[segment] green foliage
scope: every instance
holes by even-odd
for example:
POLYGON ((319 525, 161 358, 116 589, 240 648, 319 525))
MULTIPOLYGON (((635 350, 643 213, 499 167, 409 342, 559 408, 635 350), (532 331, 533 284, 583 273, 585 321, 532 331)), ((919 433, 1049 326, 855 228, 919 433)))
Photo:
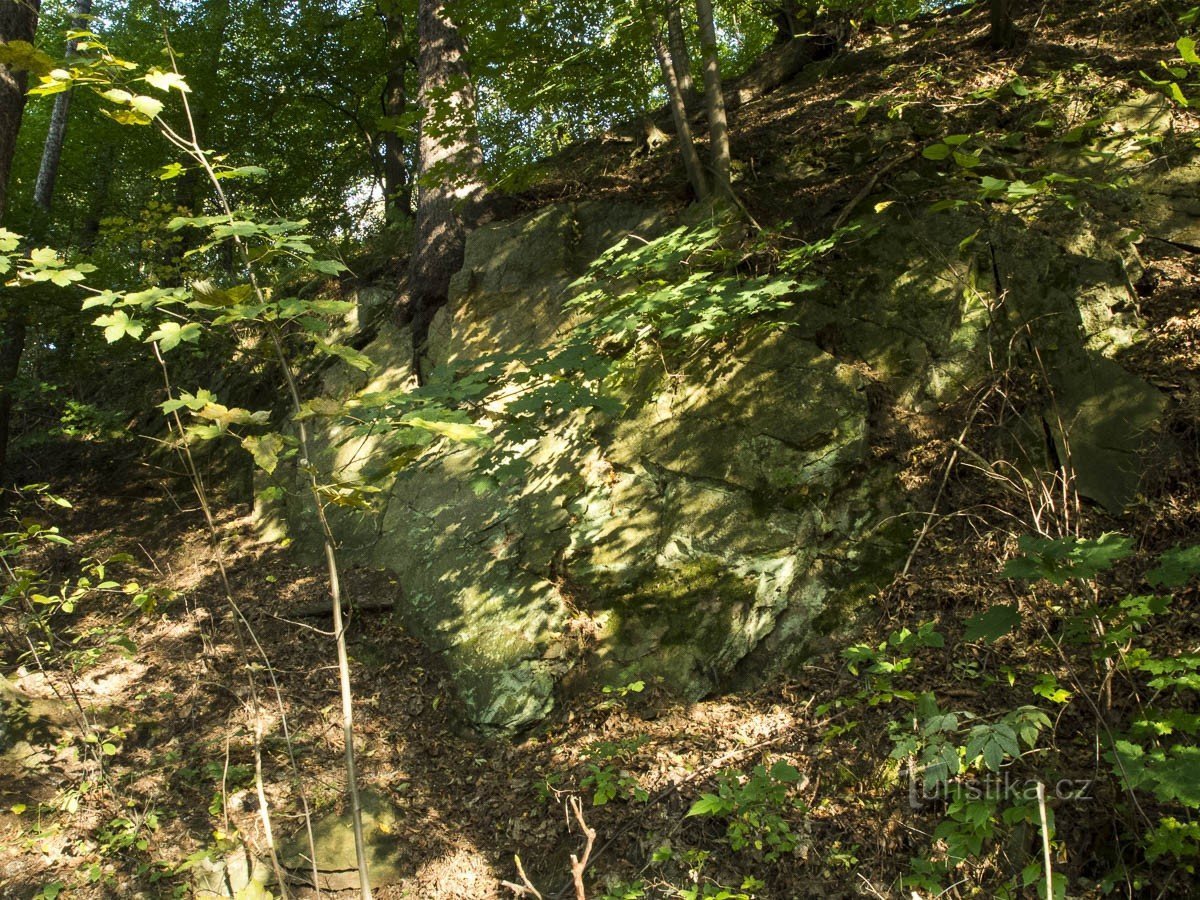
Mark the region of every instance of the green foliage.
POLYGON ((584 756, 590 760, 587 765, 588 774, 580 782, 581 787, 593 793, 593 806, 602 806, 615 799, 634 800, 645 804, 649 799, 649 795, 635 776, 620 768, 620 764, 628 764, 646 742, 647 738, 640 737, 615 741, 598 741, 584 749, 584 756))
MULTIPOLYGON (((54 527, 45 526, 26 518, 0 534, 0 558, 5 564, 6 579, 0 597, 0 609, 10 608, 18 612, 20 627, 29 642, 30 650, 18 660, 32 664, 51 660, 77 674, 91 668, 112 654, 129 655, 134 648, 126 622, 108 626, 76 627, 86 607, 114 597, 129 602, 128 621, 153 612, 159 604, 171 598, 171 593, 160 587, 146 587, 133 579, 122 583, 111 578, 113 570, 134 561, 127 554, 115 554, 104 559, 85 558, 79 562, 79 575, 55 579, 25 562, 38 545, 53 544, 69 547, 73 544, 54 527)), ((25 488, 28 497, 58 506, 69 505, 64 499, 47 493, 44 484, 25 488)), ((94 744, 101 743, 97 733, 89 732, 82 739, 94 744)), ((110 743, 104 742, 103 751, 110 756, 110 743)))
POLYGON ((777 318, 803 294, 820 287, 820 279, 805 275, 814 262, 835 247, 853 229, 844 229, 826 239, 782 254, 775 273, 749 278, 732 271, 742 258, 729 244, 728 227, 717 224, 695 228, 681 227, 650 241, 626 237, 600 256, 573 286, 581 291, 567 305, 587 318, 578 329, 579 336, 613 352, 648 346, 688 347, 692 352, 701 344, 727 336, 748 323, 779 324, 777 318))
POLYGON ((1002 573, 1007 577, 1028 580, 1045 579, 1060 586, 1070 579, 1090 580, 1112 568, 1115 563, 1128 557, 1132 552, 1132 541, 1121 535, 1109 533, 1094 539, 1079 539, 1072 537, 1053 539, 1024 536, 1017 543, 1023 554, 1009 561, 1002 573))
POLYGON ((1015 211, 1032 220, 1053 208, 1077 209, 1090 194, 1122 188, 1129 181, 1113 164, 1148 159, 1148 151, 1163 139, 1157 132, 1114 135, 1107 115, 1115 99, 1110 90, 1085 63, 1074 66, 1037 71, 1035 75, 1017 76, 1002 84, 971 91, 960 98, 965 105, 982 104, 997 112, 988 119, 1005 124, 1006 128, 980 128, 976 121, 956 132, 945 134, 923 147, 921 157, 935 164, 938 175, 947 182, 947 195, 930 206, 935 211, 972 207, 986 211, 1015 211))
MULTIPOLYGON (((1119 668, 1134 694, 1136 714, 1123 723, 1097 723, 1097 740, 1105 749, 1110 791, 1131 798, 1131 806, 1117 806, 1127 817, 1122 823, 1146 864, 1168 857, 1187 869, 1200 853, 1200 749, 1197 745, 1200 717, 1190 709, 1200 688, 1200 654, 1163 655, 1155 650, 1150 627, 1172 607, 1172 595, 1155 594, 1096 600, 1073 609, 1053 607, 1059 636, 1049 640, 1103 670, 1119 668)), ((1015 826, 1041 827, 1038 807, 1019 781, 992 782, 986 778, 1028 767, 1052 721, 1043 710, 1028 705, 1009 710, 993 721, 980 721, 972 712, 941 710, 931 694, 923 694, 912 720, 892 723, 893 759, 910 761, 910 773, 919 774, 921 790, 941 789, 947 801, 945 817, 933 832, 942 849, 913 861, 904 886, 941 891, 960 867, 977 864, 1002 845, 1015 826)), ((1094 539, 1021 538, 1022 555, 1008 562, 1003 573, 1008 577, 1063 586, 1073 584, 1101 599, 1096 581, 1132 554, 1132 542, 1121 535, 1106 534, 1094 539)), ((1146 578, 1152 585, 1171 590, 1188 585, 1197 572, 1196 548, 1177 547, 1162 554, 1146 578)), ((964 639, 993 642, 1019 625, 1022 617, 1017 605, 1000 604, 968 620, 964 639)), ((1080 702, 1075 691, 1063 687, 1053 673, 1011 669, 1010 679, 1027 678, 1032 694, 1065 710, 1080 702)), ((1034 888, 1045 894, 1044 874, 1038 861, 1032 859, 1007 891, 1034 888)), ((1037 765, 1024 784, 1063 785, 1060 774, 1037 765)), ((1067 882, 1055 873, 1054 896, 1066 896, 1067 882)), ((1053 806, 1046 810, 1053 839, 1053 806)))
POLYGON ((981 615, 967 619, 964 637, 965 641, 984 640, 991 644, 1016 628, 1021 622, 1019 607, 1014 604, 997 604, 981 615))
MULTIPOLYGON (((1177 60, 1159 62, 1158 77, 1154 77, 1143 71, 1142 76, 1145 81, 1176 103, 1185 108, 1190 107, 1200 94, 1200 57, 1197 53, 1198 39, 1193 35, 1184 35, 1177 40, 1175 47, 1178 54, 1177 60)), ((1179 20, 1184 27, 1193 27, 1196 23, 1196 9, 1192 9, 1179 20)))
POLYGON ((704 793, 690 808, 686 816, 709 816, 727 819, 726 839, 734 851, 751 848, 761 853, 765 860, 772 861, 795 850, 799 841, 782 815, 789 807, 803 808, 803 804, 792 796, 794 788, 801 780, 801 772, 784 760, 778 760, 770 766, 756 765, 748 775, 728 769, 718 775, 717 793, 704 793))

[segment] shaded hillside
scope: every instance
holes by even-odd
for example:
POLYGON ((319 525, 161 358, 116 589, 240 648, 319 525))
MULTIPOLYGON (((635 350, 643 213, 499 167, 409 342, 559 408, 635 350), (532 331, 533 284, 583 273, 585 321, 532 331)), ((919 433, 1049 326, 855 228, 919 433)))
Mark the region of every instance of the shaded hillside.
MULTIPOLYGON (((1140 73, 1173 56, 1174 28, 1157 7, 1049 3, 1012 56, 983 50, 983 9, 858 34, 849 48, 733 114, 737 188, 752 222, 692 207, 671 145, 631 157, 631 144, 605 139, 575 147, 535 171, 507 217, 476 230, 427 348, 427 384, 415 390, 411 335, 390 322, 390 282, 350 278, 322 289, 359 307, 335 329, 375 364, 365 372, 336 363, 311 371, 305 387, 320 453, 256 479, 260 497, 218 516, 238 609, 228 608, 202 523, 165 455, 149 465, 86 448, 87 465, 45 472, 74 509, 23 496, 17 512, 57 526, 78 543, 22 549, 24 563, 56 584, 119 552, 119 585, 66 619, 83 648, 136 632, 136 645, 68 682, 69 662, 7 673, 0 896, 26 897, 57 880, 79 896, 231 896, 249 880, 271 881, 259 803, 268 800, 295 896, 313 896, 300 828, 304 788, 321 837, 319 886, 326 893, 353 885, 337 756, 341 749, 316 536, 292 487, 311 462, 352 502, 331 510, 349 571, 350 639, 376 897, 571 896, 571 857, 586 846, 568 797, 595 833, 584 878, 588 898, 1035 896, 1048 875, 1071 896, 1189 896, 1197 835, 1196 552, 1200 534, 1198 176, 1193 115, 1150 90, 1140 73), (107 726, 112 753, 72 743, 79 713, 107 726), (108 774, 100 788, 80 787, 95 756, 108 774), (129 597, 149 596, 141 618, 129 616, 129 597), (246 626, 272 660, 267 678, 246 626)), ((5 607, 5 644, 23 651, 22 612, 5 607)))

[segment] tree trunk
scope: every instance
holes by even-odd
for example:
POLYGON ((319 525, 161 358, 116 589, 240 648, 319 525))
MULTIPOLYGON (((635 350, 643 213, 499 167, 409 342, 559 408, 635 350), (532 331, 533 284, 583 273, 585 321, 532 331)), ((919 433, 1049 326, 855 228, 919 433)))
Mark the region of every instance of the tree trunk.
POLYGON ((666 14, 668 30, 668 46, 673 67, 689 120, 696 115, 697 98, 692 75, 692 63, 688 48, 679 0, 666 0, 666 14))
POLYGON ((4 317, 0 323, 0 487, 7 487, 9 480, 7 464, 9 437, 13 408, 11 387, 19 372, 22 355, 25 347, 27 327, 25 312, 23 308, 7 298, 0 306, 0 316, 4 317))
POLYGON ((466 60, 464 40, 445 9, 445 0, 420 0, 418 12, 418 59, 419 101, 423 110, 418 147, 419 161, 418 197, 414 249, 399 318, 411 321, 417 360, 424 345, 434 313, 446 302, 451 278, 462 266, 468 223, 483 192, 481 177, 482 155, 476 130, 474 90, 466 60))
MULTIPOLYGON (((0 221, 2 221, 7 202, 7 186, 25 103, 26 72, 13 72, 6 66, 0 64, 0 221)), ((40 0, 0 0, 0 40, 5 42, 19 40, 32 43, 35 36, 40 0)))
POLYGON ((407 109, 406 74, 413 60, 405 32, 403 15, 396 0, 386 0, 380 6, 386 32, 388 70, 381 100, 383 115, 389 122, 384 131, 384 187, 386 219, 390 222, 408 217, 411 213, 412 185, 405 153, 404 139, 394 126, 402 118, 407 109))
POLYGON ((815 10, 806 6, 802 8, 797 0, 779 0, 766 8, 766 14, 776 26, 775 46, 785 44, 796 38, 806 35, 813 26, 815 18, 815 10))
POLYGON ((731 155, 728 127, 718 59, 718 48, 711 0, 696 0, 696 4, 702 54, 707 117, 709 122, 711 160, 717 192, 726 198, 732 198, 731 155))
POLYGON ((652 43, 660 68, 685 168, 689 182, 698 200, 706 199, 709 194, 708 182, 696 149, 682 90, 677 74, 677 69, 659 23, 652 18, 643 6, 643 12, 649 25, 652 43))
POLYGON ((1009 49, 1016 45, 1020 35, 1013 22, 1013 10, 1014 0, 990 0, 989 13, 990 28, 988 38, 988 42, 997 49, 1009 49))
MULTIPOLYGON (((64 144, 70 105, 73 92, 69 90, 57 95, 55 101, 34 191, 34 202, 46 213, 50 212, 64 144)), ((74 11, 73 26, 76 31, 86 29, 92 6, 92 0, 76 0, 74 11)), ((68 59, 75 55, 76 41, 68 40, 64 56, 68 59)))
MULTIPOLYGON (((0 485, 7 482, 7 454, 12 405, 11 385, 18 372, 25 341, 26 327, 25 309, 13 295, 14 291, 5 291, 0 306, 0 485)), ((9 178, 25 103, 26 76, 24 72, 15 72, 0 64, 0 223, 7 205, 9 178)), ((20 40, 33 43, 41 0, 0 0, 0 41, 20 40)))

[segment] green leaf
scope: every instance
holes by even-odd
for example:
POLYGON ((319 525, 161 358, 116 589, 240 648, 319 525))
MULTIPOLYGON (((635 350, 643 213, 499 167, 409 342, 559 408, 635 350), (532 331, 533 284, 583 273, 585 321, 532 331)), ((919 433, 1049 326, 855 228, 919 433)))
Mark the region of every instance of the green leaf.
POLYGON ((152 120, 158 116, 164 108, 164 104, 155 98, 143 95, 133 97, 130 101, 131 107, 137 112, 144 116, 149 120, 152 120))
POLYGON ((952 152, 951 147, 945 143, 936 143, 925 148, 922 152, 922 156, 927 159, 935 161, 941 161, 949 158, 952 152))
POLYGON ((260 233, 264 230, 258 223, 241 220, 237 220, 218 225, 212 229, 213 238, 219 240, 229 237, 250 237, 260 233))
POLYGON ((158 342, 161 352, 168 352, 176 347, 182 342, 196 342, 199 338, 201 331, 200 323, 189 323, 183 324, 173 321, 165 321, 146 339, 147 343, 158 342))
POLYGON ((1025 555, 1010 560, 1002 570, 1005 577, 1031 580, 1046 579, 1056 584, 1063 584, 1070 578, 1090 579, 1112 567, 1116 562, 1129 556, 1133 552, 1130 538, 1114 533, 1106 533, 1095 539, 1082 540, 1071 537, 1051 539, 1022 536, 1017 543, 1025 555))
POLYGON ((0 251, 5 253, 14 251, 18 249, 20 242, 21 236, 4 228, 0 228, 0 251))
POLYGON ((172 162, 163 167, 159 174, 159 179, 164 181, 173 179, 183 174, 186 170, 184 166, 177 162, 172 162))
POLYGON ((339 261, 333 260, 314 260, 307 261, 308 268, 317 273, 334 276, 344 271, 348 271, 348 267, 339 261))
POLYGON ((978 725, 971 730, 971 736, 966 748, 966 757, 969 762, 982 757, 986 767, 993 772, 998 772, 1006 758, 1020 756, 1020 749, 1017 734, 1011 726, 1003 723, 992 725, 978 725))
POLYGON ((185 408, 195 412, 216 401, 216 396, 206 389, 202 389, 193 394, 183 391, 176 398, 160 403, 160 408, 166 415, 185 408))
POLYGON ((704 795, 691 806, 685 817, 719 815, 727 814, 731 808, 729 802, 717 795, 709 793, 704 795))
POLYGON ((303 403, 300 412, 293 417, 297 421, 301 421, 316 418, 329 418, 341 415, 345 408, 343 402, 330 398, 314 398, 303 403))
POLYGON ((109 344, 114 343, 127 335, 132 338, 136 339, 140 337, 144 329, 144 324, 135 319, 131 319, 123 310, 118 310, 97 318, 93 324, 104 328, 104 337, 109 344))
POLYGON ((142 80, 157 89, 165 92, 174 89, 185 93, 192 92, 182 75, 174 72, 167 72, 154 68, 149 70, 142 80))
POLYGON ((371 370, 375 364, 369 357, 357 350, 346 345, 329 343, 317 339, 316 344, 317 349, 326 354, 337 357, 356 369, 366 372, 371 370))
POLYGON ((286 442, 283 436, 277 433, 271 433, 261 436, 249 436, 242 439, 242 446, 252 454, 255 464, 269 474, 273 474, 277 467, 280 456, 286 448, 286 442))
POLYGON ((11 69, 18 71, 29 71, 39 76, 47 76, 54 68, 53 60, 45 53, 37 49, 27 41, 15 40, 0 43, 0 64, 5 64, 11 69))
POLYGON ((1177 41, 1176 46, 1184 62, 1190 65, 1200 65, 1200 56, 1196 54, 1197 41, 1191 37, 1186 36, 1181 38, 1177 41))
POLYGON ((993 643, 1001 637, 1010 633, 1020 624, 1022 616, 1017 605, 1000 604, 992 607, 983 614, 966 619, 965 641, 984 640, 988 643, 993 643))
POLYGON ((127 91, 114 88, 100 92, 100 96, 111 102, 124 105, 130 103, 133 99, 134 95, 127 91))
POLYGON ((194 302, 210 307, 223 308, 235 306, 248 300, 253 295, 253 289, 251 285, 241 285, 233 288, 223 289, 217 286, 211 280, 203 279, 191 283, 191 292, 194 302))
POLYGON ((474 424, 459 422, 432 420, 416 417, 405 416, 402 420, 402 424, 425 430, 457 442, 479 445, 490 445, 491 439, 482 427, 474 424))
POLYGON ((800 772, 793 766, 784 760, 778 760, 772 766, 770 770, 770 774, 773 779, 781 783, 790 784, 798 783, 802 777, 800 772))
POLYGON ((264 168, 259 166, 247 165, 220 171, 215 173, 215 177, 219 180, 255 177, 265 176, 270 173, 264 168))
POLYGON ((97 307, 112 307, 121 297, 114 292, 106 290, 97 295, 84 299, 81 308, 83 312, 97 307))
POLYGON ((1149 584, 1173 589, 1183 587, 1200 573, 1200 545, 1186 548, 1178 547, 1163 553, 1159 558, 1159 564, 1145 576, 1149 584))

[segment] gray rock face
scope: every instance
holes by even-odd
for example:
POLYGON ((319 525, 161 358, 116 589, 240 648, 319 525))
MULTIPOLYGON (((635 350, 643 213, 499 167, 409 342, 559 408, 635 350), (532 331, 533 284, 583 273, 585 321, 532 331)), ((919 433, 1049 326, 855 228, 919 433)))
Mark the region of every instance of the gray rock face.
MULTIPOLYGON (((1111 359, 1132 340, 1137 323, 1122 311, 1126 261, 1109 240, 1080 225, 1070 239, 999 226, 968 214, 907 214, 848 248, 826 287, 799 300, 788 326, 749 334, 666 370, 663 360, 624 360, 611 380, 624 410, 612 417, 578 411, 552 423, 533 439, 500 449, 529 464, 526 477, 497 482, 477 470, 487 451, 460 444, 437 443, 382 478, 378 511, 341 514, 336 522, 347 561, 388 568, 404 588, 397 609, 417 635, 444 654, 472 719, 481 726, 512 731, 545 716, 559 694, 590 684, 656 679, 682 696, 698 697, 737 678, 801 659, 829 630, 847 625, 857 605, 894 572, 909 547, 913 504, 888 464, 872 458, 872 388, 889 398, 897 415, 926 412, 964 396, 988 371, 991 347, 1007 344, 1024 325, 1054 372, 1053 435, 1076 464, 1084 494, 1117 510, 1137 487, 1139 451, 1163 404, 1157 393, 1111 359), (959 246, 977 231, 974 251, 959 246)), ((598 255, 630 231, 647 236, 664 226, 660 213, 631 205, 589 203, 553 206, 473 233, 448 306, 438 313, 430 333, 430 363, 467 362, 488 352, 548 347, 575 321, 563 305, 569 286, 598 255)), ((365 351, 380 367, 363 381, 327 382, 326 391, 344 397, 402 384, 411 367, 406 334, 386 331, 365 351)), ((387 467, 386 444, 342 441, 336 425, 322 430, 320 467, 346 478, 387 467)), ((285 515, 298 546, 315 548, 297 504, 285 515)))
MULTIPOLYGON (((287 871, 287 877, 309 885, 316 879, 318 889, 329 891, 355 890, 359 885, 352 817, 347 813, 329 815, 313 823, 312 846, 316 852, 316 864, 314 868, 307 832, 302 829, 283 845, 279 852, 280 863, 287 871)), ((370 881, 373 888, 402 882, 405 870, 400 861, 400 813, 384 796, 366 790, 361 795, 363 833, 370 881)))

